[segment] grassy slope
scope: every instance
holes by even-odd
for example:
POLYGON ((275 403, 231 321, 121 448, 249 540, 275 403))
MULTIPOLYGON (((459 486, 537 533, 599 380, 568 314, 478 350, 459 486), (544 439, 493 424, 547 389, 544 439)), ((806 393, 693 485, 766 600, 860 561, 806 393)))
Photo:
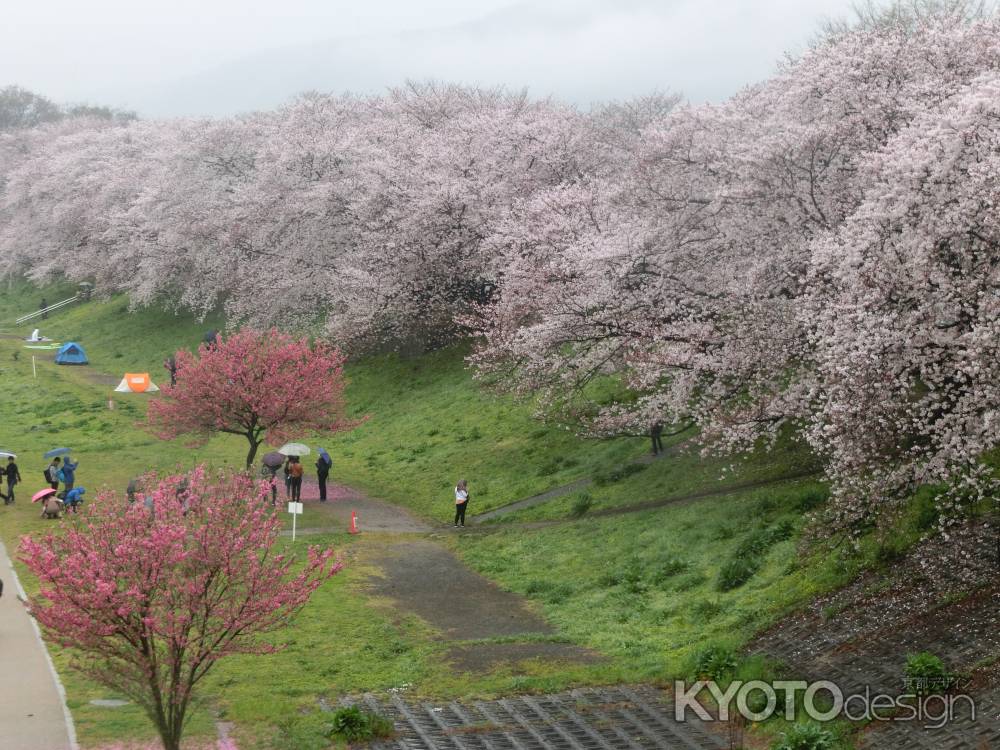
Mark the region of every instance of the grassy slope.
MULTIPOLYGON (((809 484, 798 482, 776 488, 735 493, 640 513, 532 529, 498 527, 492 534, 454 537, 450 543, 472 566, 537 602, 567 639, 601 650, 613 660, 597 669, 574 671, 538 664, 521 676, 502 670, 490 675, 452 675, 441 660, 445 647, 423 624, 363 595, 366 556, 382 541, 370 536, 352 544, 353 565, 319 593, 292 629, 278 637, 290 645, 282 654, 264 659, 234 659, 221 667, 205 688, 206 709, 194 717, 193 733, 211 733, 210 709, 280 747, 322 746, 315 731, 317 696, 409 684, 426 695, 487 695, 508 690, 553 688, 578 681, 672 677, 695 649, 715 640, 743 641, 782 611, 844 578, 847 568, 821 560, 797 562, 793 539, 773 545, 762 570, 744 587, 722 595, 713 588, 720 562, 752 528, 787 520, 800 524, 799 503, 809 484), (667 576, 656 574, 673 557, 683 562, 685 570, 667 576)), ((446 351, 408 362, 385 357, 349 367, 351 408, 371 418, 351 434, 319 438, 334 455, 334 476, 431 517, 442 518, 452 510, 451 486, 460 475, 470 480, 476 513, 582 477, 605 476, 645 452, 642 440, 586 441, 532 420, 528 408, 481 392, 461 366, 461 351, 446 351)), ((162 380, 162 359, 177 346, 195 346, 210 324, 151 310, 129 314, 121 300, 91 303, 53 316, 42 333, 82 342, 91 358, 91 368, 67 368, 40 361, 37 380, 31 377, 30 354, 17 340, 0 340, 0 380, 6 405, 0 443, 22 452, 21 466, 31 491, 44 464, 40 453, 56 444, 72 445, 81 461, 78 484, 122 488, 129 477, 151 467, 189 466, 199 459, 238 467, 245 449, 238 438, 220 437, 195 453, 180 442, 163 443, 136 429, 146 396, 116 396, 116 410, 106 408, 110 387, 96 375, 146 369, 162 380)), ((809 457, 785 445, 780 452, 711 461, 689 455, 655 462, 640 473, 588 489, 594 510, 798 471, 809 457)), ((106 695, 100 688, 69 671, 68 695, 86 745, 119 736, 148 736, 146 720, 133 709, 98 709, 86 702, 106 695)), ((0 333, 28 334, 31 325, 14 331, 7 321, 38 306, 39 292, 23 285, 0 295, 0 333)), ((23 501, 0 511, 0 535, 11 549, 20 533, 47 528, 23 501)), ((575 496, 515 515, 514 520, 566 516, 575 496)), ((346 536, 317 539, 343 548, 346 536)), ((50 288, 48 300, 61 298, 50 288)))

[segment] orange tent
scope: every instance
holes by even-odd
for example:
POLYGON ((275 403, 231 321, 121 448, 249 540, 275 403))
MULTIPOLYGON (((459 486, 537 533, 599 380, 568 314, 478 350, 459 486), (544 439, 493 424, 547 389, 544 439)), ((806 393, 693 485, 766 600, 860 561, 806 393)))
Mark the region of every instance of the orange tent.
POLYGON ((152 382, 149 373, 125 373, 121 382, 115 389, 116 392, 130 392, 135 393, 154 392, 160 389, 152 382))

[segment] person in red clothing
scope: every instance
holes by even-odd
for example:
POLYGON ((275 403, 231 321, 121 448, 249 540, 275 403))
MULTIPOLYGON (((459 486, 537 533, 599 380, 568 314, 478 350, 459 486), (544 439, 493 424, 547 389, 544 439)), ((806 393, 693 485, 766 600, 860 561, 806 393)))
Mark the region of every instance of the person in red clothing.
POLYGON ((291 479, 291 500, 298 503, 301 499, 301 490, 304 468, 302 464, 297 456, 290 457, 289 472, 291 479))

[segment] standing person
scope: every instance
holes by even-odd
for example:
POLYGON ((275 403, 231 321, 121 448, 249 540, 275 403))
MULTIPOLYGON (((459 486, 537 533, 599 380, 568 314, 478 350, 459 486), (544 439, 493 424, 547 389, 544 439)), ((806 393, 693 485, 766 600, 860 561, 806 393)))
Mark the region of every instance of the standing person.
POLYGON ((653 455, 657 455, 663 452, 663 449, 661 437, 663 430, 663 423, 659 420, 657 420, 652 423, 650 430, 650 434, 652 442, 652 451, 653 455))
POLYGON ((301 489, 304 471, 304 467, 296 455, 290 459, 294 459, 289 468, 291 477, 291 498, 293 502, 299 502, 301 499, 301 489))
POLYGON ((46 481, 52 489, 58 489, 59 482, 58 475, 61 468, 59 457, 55 457, 44 471, 46 481))
POLYGON ((322 448, 319 451, 319 456, 316 462, 317 475, 319 488, 319 498, 321 502, 327 502, 327 492, 326 483, 332 464, 332 460, 326 450, 322 448))
POLYGON ((2 497, 4 501, 4 505, 10 504, 13 500, 9 498, 9 495, 2 493, 3 485, 3 480, 6 475, 6 467, 0 465, 0 497, 2 497))
POLYGON ((75 470, 77 469, 79 462, 73 463, 67 454, 63 463, 62 471, 64 487, 64 495, 73 489, 75 481, 75 470))
POLYGON ((45 298, 43 297, 41 300, 39 308, 42 314, 41 313, 42 320, 47 319, 47 308, 48 306, 45 298))
POLYGON ((291 495, 292 480, 291 471, 292 457, 287 457, 283 467, 283 472, 286 496, 286 500, 291 500, 291 495))
POLYGON ((466 480, 460 479, 455 488, 455 519, 454 524, 456 528, 460 526, 465 527, 465 517, 469 499, 466 480))
POLYGON ((6 469, 6 475, 8 488, 5 503, 13 503, 15 499, 14 490, 16 484, 20 483, 22 479, 17 465, 13 456, 8 457, 8 463, 6 469))
POLYGON ((168 371, 170 378, 170 386, 176 386, 176 377, 177 369, 176 360, 174 355, 170 355, 164 362, 164 368, 168 371))

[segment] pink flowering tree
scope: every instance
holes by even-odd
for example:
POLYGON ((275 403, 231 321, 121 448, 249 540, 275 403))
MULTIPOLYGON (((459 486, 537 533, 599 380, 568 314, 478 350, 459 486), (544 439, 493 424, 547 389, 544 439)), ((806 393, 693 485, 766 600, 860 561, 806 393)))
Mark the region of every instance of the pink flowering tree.
POLYGON ((73 523, 38 538, 23 537, 19 557, 40 582, 39 590, 29 603, 30 611, 49 637, 76 655, 76 666, 88 676, 137 702, 155 724, 165 750, 178 750, 195 689, 220 659, 232 654, 267 654, 278 649, 259 636, 286 626, 322 582, 342 568, 329 551, 310 548, 304 565, 275 550, 281 523, 271 509, 266 487, 241 474, 210 476, 202 467, 185 476, 148 477, 152 510, 144 502, 131 505, 113 493, 100 494, 73 523))
POLYGON ((344 396, 343 357, 339 351, 322 342, 311 346, 306 339, 297 340, 276 330, 266 332, 243 330, 213 345, 202 345, 196 355, 183 350, 176 352, 176 385, 163 388, 164 397, 149 404, 147 427, 161 439, 172 439, 182 435, 191 436, 195 444, 202 443, 218 432, 243 436, 248 441, 247 468, 252 465, 259 447, 265 440, 274 443, 283 442, 305 431, 333 432, 348 429, 355 424, 344 416, 344 396))

